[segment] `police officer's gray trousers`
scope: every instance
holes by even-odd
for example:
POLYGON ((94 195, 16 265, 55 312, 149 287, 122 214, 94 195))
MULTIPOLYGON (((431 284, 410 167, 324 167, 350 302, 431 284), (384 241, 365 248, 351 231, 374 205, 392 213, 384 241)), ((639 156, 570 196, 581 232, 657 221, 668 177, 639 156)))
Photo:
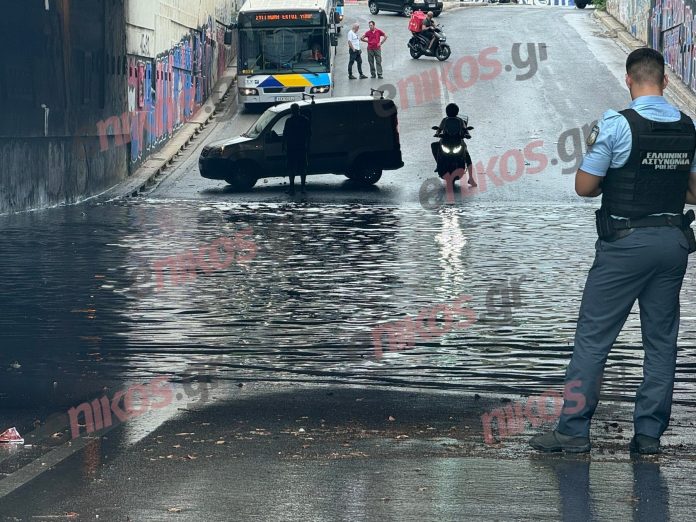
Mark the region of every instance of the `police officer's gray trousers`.
POLYGON ((595 261, 590 270, 584 290, 579 315, 572 358, 566 373, 566 397, 557 429, 561 434, 589 437, 590 422, 597 405, 604 367, 610 350, 622 328, 636 299, 639 303, 644 357, 643 381, 637 392, 634 416, 635 433, 659 438, 668 426, 671 409, 679 325, 679 295, 687 264, 688 245, 682 231, 673 227, 636 228, 630 235, 613 242, 597 240, 595 261), (577 400, 578 394, 584 394, 584 401, 577 400))

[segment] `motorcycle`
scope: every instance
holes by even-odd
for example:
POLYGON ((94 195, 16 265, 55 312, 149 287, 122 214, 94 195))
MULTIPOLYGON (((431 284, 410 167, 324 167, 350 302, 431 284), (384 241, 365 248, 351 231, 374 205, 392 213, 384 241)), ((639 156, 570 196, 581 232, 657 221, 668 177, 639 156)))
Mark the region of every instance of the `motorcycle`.
MULTIPOLYGON (((458 169, 466 169, 466 163, 465 159, 468 151, 465 143, 457 134, 460 129, 448 129, 447 124, 441 132, 439 126, 433 126, 432 129, 436 131, 434 137, 440 138, 439 142, 432 145, 437 145, 436 158, 437 172, 441 179, 447 174, 453 173, 458 169)), ((466 131, 463 139, 471 139, 471 135, 467 132, 475 128, 468 125, 468 119, 465 115, 463 118, 466 131)))
POLYGON ((445 26, 441 26, 435 28, 436 40, 431 50, 427 50, 430 44, 430 39, 421 32, 412 32, 412 37, 407 44, 409 48, 412 58, 417 59, 421 56, 435 56, 439 61, 443 61, 449 58, 451 50, 448 44, 446 44, 446 37, 441 28, 445 26))

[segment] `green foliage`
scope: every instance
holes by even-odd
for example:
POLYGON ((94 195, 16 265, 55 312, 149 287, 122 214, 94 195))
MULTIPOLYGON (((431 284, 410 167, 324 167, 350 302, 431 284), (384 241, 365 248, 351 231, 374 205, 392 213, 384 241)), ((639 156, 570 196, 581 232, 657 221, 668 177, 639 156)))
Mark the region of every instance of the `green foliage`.
POLYGON ((606 10, 606 0, 593 0, 593 2, 592 2, 596 9, 604 11, 606 10))

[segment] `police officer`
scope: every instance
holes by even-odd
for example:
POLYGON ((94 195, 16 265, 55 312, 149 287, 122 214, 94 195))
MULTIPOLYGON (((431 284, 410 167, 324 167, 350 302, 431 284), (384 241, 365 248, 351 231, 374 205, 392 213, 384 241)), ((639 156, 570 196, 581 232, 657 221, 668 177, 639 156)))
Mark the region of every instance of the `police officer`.
POLYGON ((590 423, 596 408, 606 359, 636 299, 639 303, 644 353, 643 380, 637 392, 634 415, 634 435, 629 446, 631 453, 650 454, 659 452, 661 436, 669 424, 677 350, 676 344, 679 327, 679 295, 687 264, 687 254, 696 249, 689 223, 693 218, 693 210, 682 217, 685 203, 696 204, 696 164, 694 158, 696 135, 693 121, 667 102, 662 95, 667 84, 663 55, 649 47, 632 51, 626 62, 626 82, 633 100, 627 109, 619 112, 608 110, 587 138, 589 150, 576 174, 575 189, 578 195, 589 197, 603 195, 601 208, 597 212, 597 227, 600 238, 596 244, 596 256, 587 278, 577 324, 573 354, 565 376, 565 402, 556 430, 533 437, 529 444, 540 452, 564 451, 581 453, 590 451, 590 423))

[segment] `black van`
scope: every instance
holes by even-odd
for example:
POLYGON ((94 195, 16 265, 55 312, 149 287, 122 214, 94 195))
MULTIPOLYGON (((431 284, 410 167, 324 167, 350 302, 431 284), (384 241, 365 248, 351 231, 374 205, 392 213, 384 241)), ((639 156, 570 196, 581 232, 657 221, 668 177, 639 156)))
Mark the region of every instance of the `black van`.
MULTIPOLYGON (((371 96, 353 96, 297 102, 302 113, 310 119, 312 132, 310 143, 308 163, 308 174, 341 174, 357 182, 374 185, 380 178, 383 170, 396 170, 403 166, 398 129, 397 108, 392 100, 375 98, 371 96)), ((261 178, 287 176, 286 158, 282 148, 282 134, 286 120, 290 115, 291 103, 284 103, 267 109, 246 133, 231 139, 215 142, 204 147, 199 158, 199 170, 203 178, 225 180, 237 190, 248 190, 261 178)))

